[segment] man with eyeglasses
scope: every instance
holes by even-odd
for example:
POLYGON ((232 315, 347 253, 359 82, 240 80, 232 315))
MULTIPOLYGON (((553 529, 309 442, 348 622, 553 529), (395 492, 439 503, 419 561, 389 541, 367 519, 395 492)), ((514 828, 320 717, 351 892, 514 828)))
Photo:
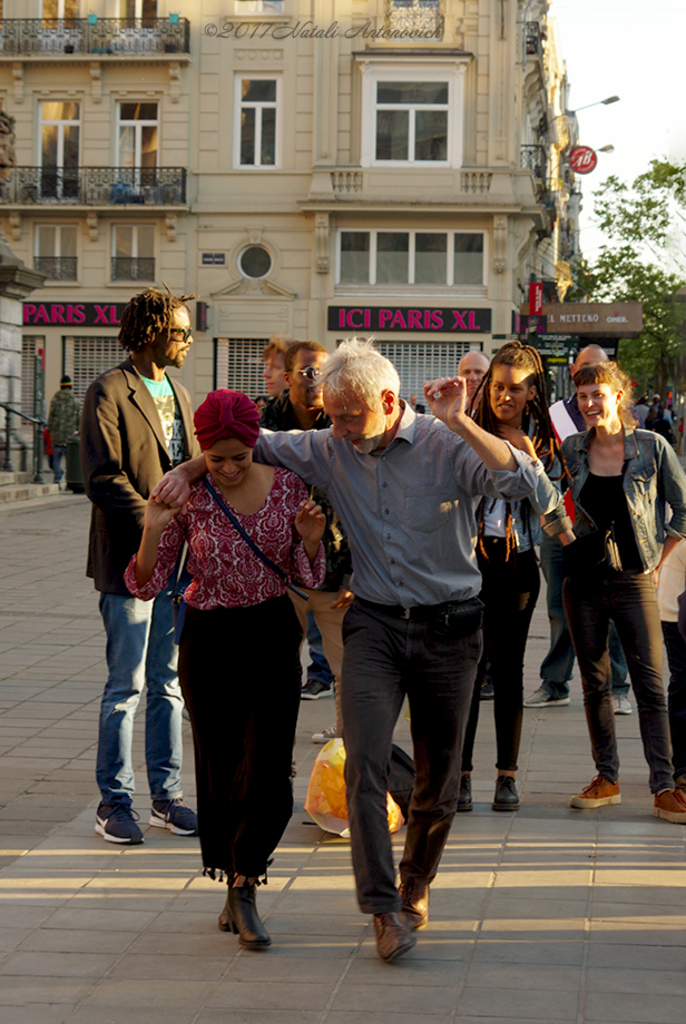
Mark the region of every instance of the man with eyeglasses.
POLYGON ((201 452, 194 434, 190 397, 186 389, 167 375, 168 367, 182 368, 193 340, 187 301, 195 296, 177 296, 150 288, 132 298, 122 314, 119 341, 129 358, 96 378, 85 395, 81 432, 81 462, 86 491, 93 504, 90 530, 87 575, 93 578, 107 637, 108 677, 101 704, 96 774, 101 796, 94 829, 108 842, 134 845, 144 841, 132 803, 134 784, 132 749, 133 720, 143 687, 147 685, 146 728, 146 765, 152 805, 149 823, 178 835, 197 834, 197 815, 184 803, 180 777, 182 758, 182 701, 177 675, 177 649, 173 641, 172 588, 147 603, 130 596, 122 576, 141 539, 147 498, 166 471, 201 452))
MULTIPOLYGON (((334 678, 334 688, 340 675, 343 647, 341 630, 344 614, 353 597, 347 586, 352 569, 348 543, 330 503, 322 491, 316 490, 312 495, 322 507, 327 517, 327 527, 323 539, 327 562, 327 574, 324 584, 316 591, 306 591, 309 598, 308 604, 296 597, 292 598, 310 647, 311 663, 308 667, 306 681, 302 689, 302 699, 311 700, 331 695, 331 684, 326 676, 334 678)), ((315 341, 301 341, 290 344, 285 353, 285 368, 284 377, 287 389, 264 411, 261 424, 272 431, 327 429, 331 421, 324 411, 320 368, 329 353, 323 345, 315 341)), ((336 714, 338 726, 330 726, 313 735, 313 742, 321 742, 340 734, 340 713, 336 714)))

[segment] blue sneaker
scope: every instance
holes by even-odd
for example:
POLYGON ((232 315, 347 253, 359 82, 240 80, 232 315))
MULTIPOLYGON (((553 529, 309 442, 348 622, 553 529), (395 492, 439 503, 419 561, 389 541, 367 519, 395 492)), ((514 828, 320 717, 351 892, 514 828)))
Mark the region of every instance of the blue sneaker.
POLYGON ((198 829, 196 813, 184 803, 181 797, 175 799, 163 801, 153 801, 149 821, 149 825, 169 829, 173 834, 187 836, 197 835, 198 829))
POLYGON ((136 822, 140 818, 130 805, 119 803, 111 805, 101 802, 96 812, 96 820, 95 831, 107 841, 113 843, 135 845, 144 843, 143 835, 136 822))

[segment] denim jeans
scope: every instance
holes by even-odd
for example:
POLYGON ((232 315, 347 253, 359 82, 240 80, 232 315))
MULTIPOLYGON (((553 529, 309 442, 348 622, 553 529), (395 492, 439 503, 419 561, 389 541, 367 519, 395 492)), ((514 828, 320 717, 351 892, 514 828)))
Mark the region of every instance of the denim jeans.
POLYGON ((638 706, 639 722, 645 757, 650 769, 650 787, 652 792, 673 788, 671 749, 667 708, 662 679, 663 659, 661 625, 652 573, 596 572, 586 570, 578 576, 566 579, 563 592, 565 609, 582 678, 586 716, 596 769, 604 778, 613 783, 618 782, 619 766, 611 685, 611 672, 608 651, 608 632, 611 613, 626 653, 630 676, 638 706))
POLYGON ((346 758, 345 775, 351 835, 351 848, 359 907, 365 913, 399 912, 401 903, 396 887, 392 847, 388 829, 386 796, 393 732, 406 693, 409 697, 416 777, 410 805, 407 833, 400 869, 401 880, 430 883, 435 876, 457 806, 459 792, 461 748, 481 649, 481 630, 462 636, 444 632, 435 622, 395 618, 369 603, 356 600, 346 613, 343 625, 344 652, 341 691, 346 758))
POLYGON ((56 445, 53 444, 52 467, 54 475, 54 482, 59 484, 64 474, 64 470, 62 467, 62 461, 66 456, 66 446, 56 445))
MULTIPOLYGON (((550 648, 540 668, 541 688, 557 699, 569 697, 569 685, 575 660, 574 651, 563 606, 562 593, 563 578, 562 567, 563 547, 558 538, 543 533, 540 548, 540 562, 547 584, 547 608, 550 627, 550 648)), ((627 662, 614 623, 610 622, 609 652, 612 674, 612 696, 627 696, 629 691, 627 662)))
POLYGON ((673 753, 674 776, 686 775, 686 642, 682 636, 676 622, 662 621, 662 631, 667 652, 670 675, 668 690, 668 711, 673 753))
POLYGON ((173 641, 172 590, 163 591, 154 601, 145 602, 133 597, 101 593, 99 605, 106 632, 108 677, 101 703, 96 771, 97 782, 104 802, 131 804, 134 790, 134 776, 132 760, 132 741, 133 721, 143 688, 147 685, 145 741, 148 782, 152 800, 168 800, 182 795, 180 774, 182 758, 181 714, 183 705, 177 674, 178 649, 173 641))
POLYGON ((334 683, 334 678, 324 653, 322 636, 313 613, 307 612, 307 638, 310 656, 310 662, 307 668, 307 682, 315 681, 330 689, 334 683))

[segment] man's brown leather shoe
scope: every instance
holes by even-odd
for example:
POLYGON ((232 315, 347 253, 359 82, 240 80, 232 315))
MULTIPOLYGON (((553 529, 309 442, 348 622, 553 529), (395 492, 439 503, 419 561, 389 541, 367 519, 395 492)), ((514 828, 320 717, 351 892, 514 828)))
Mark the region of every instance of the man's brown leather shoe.
POLYGON ((399 891, 402 902, 401 912, 407 919, 410 926, 413 930, 421 930, 427 926, 429 918, 429 886, 411 881, 400 883, 399 891))
POLYGON ((401 913, 382 913, 374 915, 373 921, 376 934, 377 950, 380 957, 389 964, 407 952, 416 944, 416 940, 410 929, 407 919, 401 913))

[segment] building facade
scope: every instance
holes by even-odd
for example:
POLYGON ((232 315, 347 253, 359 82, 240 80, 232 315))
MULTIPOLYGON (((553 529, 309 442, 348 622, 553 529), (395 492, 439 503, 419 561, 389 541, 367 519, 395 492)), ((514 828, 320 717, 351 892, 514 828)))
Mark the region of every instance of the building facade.
POLYGON ((165 281, 175 293, 196 293, 201 303, 193 347, 181 375, 197 403, 215 385, 260 393, 260 351, 271 333, 323 341, 330 349, 350 334, 374 335, 380 348, 396 363, 407 395, 431 375, 454 372, 461 354, 469 348, 495 349, 508 337, 532 275, 550 279, 549 300, 569 254, 567 214, 572 184, 559 159, 569 140, 565 72, 545 0, 84 0, 4 0, 0 33, 0 103, 15 120, 16 164, 0 183, 0 217, 15 254, 46 275, 45 285, 24 306, 25 400, 30 399, 33 351, 45 349, 48 396, 56 390, 61 373, 70 373, 80 395, 96 374, 121 359, 116 339, 119 312, 131 295, 147 284, 165 281))

